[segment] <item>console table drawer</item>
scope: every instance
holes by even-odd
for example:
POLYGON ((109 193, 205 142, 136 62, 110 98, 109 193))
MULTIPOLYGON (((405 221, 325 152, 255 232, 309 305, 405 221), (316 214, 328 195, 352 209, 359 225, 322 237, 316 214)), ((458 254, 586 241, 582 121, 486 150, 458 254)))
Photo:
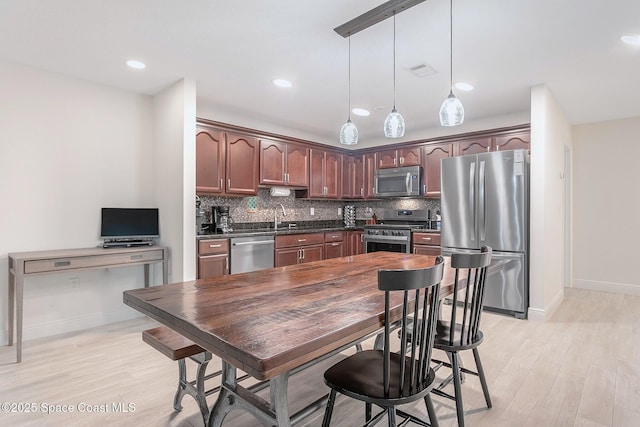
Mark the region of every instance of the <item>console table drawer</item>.
POLYGON ((55 271, 62 271, 70 269, 76 269, 102 267, 132 263, 131 264, 163 260, 163 249, 131 253, 119 253, 95 255, 83 257, 78 257, 47 259, 43 259, 26 261, 24 265, 24 274, 41 273, 55 271))

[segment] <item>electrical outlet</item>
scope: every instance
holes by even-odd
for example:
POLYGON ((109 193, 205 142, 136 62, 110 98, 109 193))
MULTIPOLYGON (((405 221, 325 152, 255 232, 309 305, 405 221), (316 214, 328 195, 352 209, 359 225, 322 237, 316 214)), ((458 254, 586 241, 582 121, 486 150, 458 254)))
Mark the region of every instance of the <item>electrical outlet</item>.
POLYGON ((78 277, 74 277, 69 279, 70 280, 71 288, 76 289, 79 287, 79 279, 78 277))
POLYGON ((342 215, 342 208, 340 207, 336 208, 338 209, 338 215, 342 215))
POLYGON ((315 215, 315 211, 314 207, 310 207, 310 215, 313 216, 315 215))

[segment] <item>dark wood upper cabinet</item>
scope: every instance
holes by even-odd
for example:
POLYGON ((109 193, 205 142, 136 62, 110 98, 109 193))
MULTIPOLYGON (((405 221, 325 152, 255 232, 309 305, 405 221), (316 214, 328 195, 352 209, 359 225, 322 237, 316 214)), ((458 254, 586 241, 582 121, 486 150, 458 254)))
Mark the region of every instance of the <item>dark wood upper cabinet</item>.
POLYGON ((364 187, 364 197, 368 199, 369 198, 374 198, 375 196, 374 192, 375 180, 376 158, 376 153, 368 153, 364 155, 365 180, 364 187))
POLYGON ((224 193, 225 167, 225 135, 223 131, 214 130, 201 128, 197 128, 196 135, 196 194, 219 194, 224 193))
POLYGON ((260 184, 265 185, 277 185, 303 187, 307 187, 309 175, 308 171, 309 159, 309 149, 301 145, 267 140, 260 140, 260 184))
POLYGON ((462 140, 455 143, 454 142, 456 151, 453 155, 460 156, 483 153, 493 151, 492 146, 492 139, 489 135, 488 137, 476 138, 477 139, 462 140))
POLYGON ((530 132, 522 132, 513 134, 501 135, 494 137, 494 141, 495 151, 501 151, 517 149, 530 149, 530 132))
POLYGON ((377 153, 377 166, 379 169, 409 166, 417 166, 421 164, 421 155, 420 146, 414 147, 406 147, 401 149, 381 151, 377 153))
POLYGON ((242 135, 226 133, 226 186, 225 191, 227 194, 250 195, 257 195, 258 191, 259 173, 259 143, 258 138, 242 135))
POLYGON ((342 155, 336 152, 316 149, 310 149, 308 198, 340 198, 342 191, 342 178, 341 174, 342 168, 342 155))
POLYGON ((423 196, 431 198, 439 198, 441 194, 441 160, 444 158, 452 157, 454 150, 454 144, 450 143, 440 143, 438 144, 430 144, 423 146, 422 150, 423 154, 423 196))
POLYGON ((364 198, 366 177, 365 174, 365 160, 364 155, 342 155, 342 197, 344 198, 357 199, 364 198))

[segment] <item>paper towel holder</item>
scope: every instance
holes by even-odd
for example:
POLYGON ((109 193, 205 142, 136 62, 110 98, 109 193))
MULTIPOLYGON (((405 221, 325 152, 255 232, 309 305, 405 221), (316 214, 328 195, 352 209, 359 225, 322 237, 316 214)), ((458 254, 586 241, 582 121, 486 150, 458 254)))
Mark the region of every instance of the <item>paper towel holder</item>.
POLYGON ((270 195, 273 197, 285 197, 290 195, 290 189, 285 187, 271 187, 270 190, 270 195))

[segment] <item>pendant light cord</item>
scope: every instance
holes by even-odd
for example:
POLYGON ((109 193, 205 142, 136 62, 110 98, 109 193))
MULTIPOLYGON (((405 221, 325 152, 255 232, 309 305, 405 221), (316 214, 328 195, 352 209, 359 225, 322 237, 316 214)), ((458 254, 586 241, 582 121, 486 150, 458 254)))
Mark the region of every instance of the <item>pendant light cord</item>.
POLYGON ((351 62, 350 58, 351 54, 351 43, 350 38, 351 36, 349 34, 348 41, 348 110, 349 108, 348 115, 348 119, 350 122, 351 104, 351 96, 350 92, 351 78, 351 62))
POLYGON ((393 19, 393 92, 394 104, 393 108, 395 111, 396 107, 396 14, 394 10, 393 19))
POLYGON ((453 54, 452 47, 453 32, 452 25, 452 4, 453 0, 450 0, 450 92, 452 93, 453 88, 452 65, 453 60, 452 59, 453 54))

